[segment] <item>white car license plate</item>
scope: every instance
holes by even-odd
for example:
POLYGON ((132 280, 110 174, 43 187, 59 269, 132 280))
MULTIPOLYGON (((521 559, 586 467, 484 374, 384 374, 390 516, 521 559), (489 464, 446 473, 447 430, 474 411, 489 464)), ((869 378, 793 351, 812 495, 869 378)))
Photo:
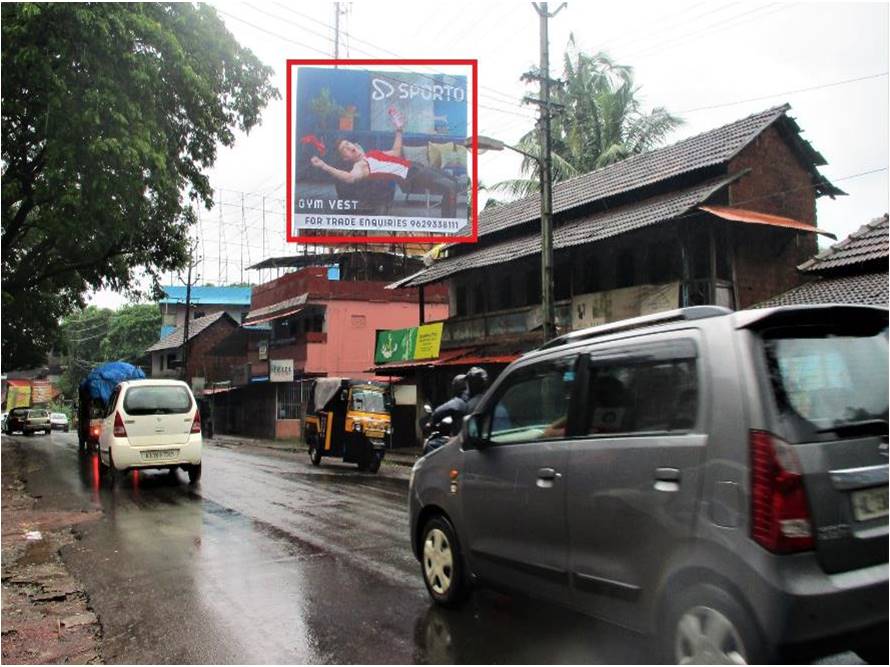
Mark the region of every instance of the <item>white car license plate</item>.
POLYGON ((875 518, 883 517, 888 515, 888 487, 886 486, 851 492, 852 499, 854 518, 858 521, 863 521, 875 518))
POLYGON ((152 461, 178 458, 179 454, 179 449, 174 449, 172 450, 150 450, 141 452, 141 458, 145 461, 152 461))

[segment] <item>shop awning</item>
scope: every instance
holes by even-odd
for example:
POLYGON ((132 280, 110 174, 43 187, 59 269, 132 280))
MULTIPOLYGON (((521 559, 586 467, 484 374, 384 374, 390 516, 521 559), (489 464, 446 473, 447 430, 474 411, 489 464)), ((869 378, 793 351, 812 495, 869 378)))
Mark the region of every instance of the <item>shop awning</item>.
POLYGON ((833 239, 837 238, 834 234, 805 223, 786 217, 740 208, 708 205, 697 207, 702 210, 726 220, 756 224, 761 224, 792 229, 827 236, 833 239))
POLYGON ((507 365, 523 354, 525 350, 497 348, 490 345, 479 345, 442 350, 438 359, 422 360, 411 362, 399 362, 374 367, 368 370, 379 375, 404 375, 422 368, 429 369, 448 366, 465 366, 498 364, 507 365))

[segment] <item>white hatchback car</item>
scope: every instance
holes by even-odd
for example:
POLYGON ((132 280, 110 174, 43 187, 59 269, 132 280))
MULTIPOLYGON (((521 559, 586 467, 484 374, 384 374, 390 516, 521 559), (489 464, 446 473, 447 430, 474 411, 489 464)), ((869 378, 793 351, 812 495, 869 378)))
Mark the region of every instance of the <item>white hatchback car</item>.
POLYGON ((180 467, 187 471, 190 483, 196 483, 201 477, 202 442, 200 413, 189 386, 184 382, 173 380, 136 380, 121 382, 113 392, 102 425, 99 441, 99 460, 114 482, 117 476, 132 469, 159 468, 173 470, 180 467))

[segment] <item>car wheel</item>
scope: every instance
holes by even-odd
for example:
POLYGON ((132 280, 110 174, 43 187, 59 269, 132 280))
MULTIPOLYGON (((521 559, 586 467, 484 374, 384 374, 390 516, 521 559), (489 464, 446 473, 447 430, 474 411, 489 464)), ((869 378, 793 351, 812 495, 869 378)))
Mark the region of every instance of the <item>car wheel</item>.
POLYGON ((878 637, 861 643, 854 648, 855 653, 866 662, 873 665, 880 665, 888 663, 888 645, 886 639, 886 625, 883 629, 883 636, 878 637))
POLYGON ((771 662, 770 651, 749 614, 730 594, 715 585, 701 584, 682 592, 669 602, 661 635, 663 659, 670 664, 762 664, 771 662))
POLYGON ((367 470, 372 473, 378 473, 383 457, 383 453, 373 453, 369 462, 368 461, 367 470))
POLYGON ((313 442, 309 447, 309 452, 310 460, 313 466, 319 466, 322 458, 321 450, 319 448, 316 443, 313 442))
POLYGON ((197 483, 200 480, 202 472, 202 464, 197 464, 188 466, 187 472, 190 484, 193 485, 197 483))
POLYGON ((429 593, 434 602, 445 607, 455 607, 464 601, 469 591, 463 572, 463 563, 459 545, 454 531, 449 521, 440 515, 430 519, 424 526, 421 541, 421 569, 424 582, 429 593))

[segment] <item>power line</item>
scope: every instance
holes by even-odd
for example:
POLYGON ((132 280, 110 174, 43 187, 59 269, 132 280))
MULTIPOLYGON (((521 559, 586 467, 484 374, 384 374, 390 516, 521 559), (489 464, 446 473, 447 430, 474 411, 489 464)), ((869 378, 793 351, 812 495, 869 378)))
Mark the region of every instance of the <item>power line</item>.
POLYGON ((700 111, 722 108, 756 101, 760 101, 776 97, 802 93, 854 83, 888 76, 890 72, 885 72, 822 84, 803 88, 788 90, 766 95, 723 103, 693 108, 677 111, 674 113, 681 114, 692 113, 700 111))

